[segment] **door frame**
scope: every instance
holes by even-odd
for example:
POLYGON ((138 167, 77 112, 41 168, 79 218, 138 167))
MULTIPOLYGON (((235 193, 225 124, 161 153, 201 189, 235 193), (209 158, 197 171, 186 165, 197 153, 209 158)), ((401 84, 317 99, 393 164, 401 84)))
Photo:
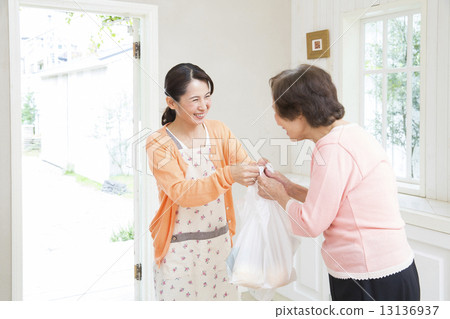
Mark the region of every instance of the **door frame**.
MULTIPOLYGON (((9 0, 10 6, 9 18, 10 34, 10 52, 17 52, 11 56, 10 75, 10 82, 15 84, 11 89, 11 205, 12 221, 11 225, 12 239, 12 300, 23 300, 23 251, 22 206, 21 127, 20 56, 19 52, 20 44, 19 11, 20 6, 53 9, 65 9, 73 11, 83 11, 105 13, 135 17, 140 19, 140 31, 141 53, 139 60, 134 60, 134 70, 140 73, 134 75, 134 81, 138 78, 139 84, 138 92, 134 89, 134 105, 134 131, 135 135, 142 131, 147 131, 158 127, 159 112, 158 101, 160 92, 158 72, 158 9, 157 5, 140 3, 133 0, 120 1, 112 0, 79 0, 75 1, 41 0, 9 0)), ((157 190, 150 176, 146 174, 147 170, 142 168, 147 162, 138 161, 140 166, 133 165, 135 179, 134 210, 135 236, 134 253, 135 263, 141 263, 144 276, 142 281, 135 280, 135 300, 153 300, 153 280, 152 275, 153 253, 148 234, 148 223, 152 216, 151 212, 156 211, 155 202, 150 200, 149 194, 156 194, 157 190)), ((142 158, 146 155, 139 151, 143 147, 138 147, 137 157, 142 158)))

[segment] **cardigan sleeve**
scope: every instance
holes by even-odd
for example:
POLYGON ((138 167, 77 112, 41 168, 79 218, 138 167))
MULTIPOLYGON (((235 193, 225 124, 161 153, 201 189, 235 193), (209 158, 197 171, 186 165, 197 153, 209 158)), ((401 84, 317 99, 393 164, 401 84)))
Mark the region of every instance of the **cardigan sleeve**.
POLYGON ((342 203, 348 192, 350 176, 355 172, 359 175, 356 164, 350 154, 341 146, 337 144, 328 144, 319 149, 312 158, 313 163, 311 171, 310 186, 304 203, 292 200, 288 201, 287 210, 290 217, 293 231, 296 235, 307 237, 316 237, 329 228, 336 216, 342 203))
POLYGON ((147 139, 147 154, 150 168, 159 185, 172 201, 184 207, 193 207, 203 205, 215 199, 230 189, 234 181, 233 180, 229 166, 222 167, 217 168, 213 174, 207 177, 194 180, 186 180, 183 172, 178 161, 178 157, 176 153, 175 145, 170 141, 170 137, 160 139, 156 139, 151 136, 147 139))

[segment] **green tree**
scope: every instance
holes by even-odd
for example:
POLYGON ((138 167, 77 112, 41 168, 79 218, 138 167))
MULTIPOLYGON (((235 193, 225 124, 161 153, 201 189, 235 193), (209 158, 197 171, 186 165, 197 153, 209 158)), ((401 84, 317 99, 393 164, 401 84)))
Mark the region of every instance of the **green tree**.
POLYGON ((27 92, 24 97, 24 101, 22 107, 22 124, 26 124, 33 125, 35 124, 35 121, 37 110, 36 104, 34 96, 34 92, 27 92))
MULTIPOLYGON (((96 17, 99 23, 99 27, 96 35, 91 35, 90 40, 91 43, 90 48, 90 52, 93 53, 97 52, 98 49, 100 49, 104 42, 104 37, 107 36, 113 38, 119 43, 124 39, 122 38, 116 38, 117 36, 112 27, 112 26, 117 25, 125 25, 132 28, 132 19, 125 17, 106 15, 97 14, 96 17)), ((66 12, 66 23, 70 24, 75 15, 75 12, 66 12)), ((79 16, 80 18, 84 17, 84 13, 80 13, 79 16)))

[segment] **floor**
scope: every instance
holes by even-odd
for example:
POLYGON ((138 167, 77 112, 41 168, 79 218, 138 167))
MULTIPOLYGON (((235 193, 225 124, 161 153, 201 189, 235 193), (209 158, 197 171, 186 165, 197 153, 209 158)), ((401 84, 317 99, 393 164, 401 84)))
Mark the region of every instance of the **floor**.
POLYGON ((24 300, 134 300, 134 272, 133 241, 119 242, 110 242, 111 233, 133 222, 133 204, 131 199, 105 193, 95 189, 83 186, 76 182, 74 177, 62 175, 61 169, 42 161, 37 157, 23 156, 23 200, 24 266, 24 300))
MULTIPOLYGON (((241 294, 241 300, 244 301, 257 301, 257 300, 252 294, 250 291, 243 291, 241 294)), ((275 293, 274 297, 270 300, 275 301, 288 301, 291 300, 282 295, 277 293, 275 293)))

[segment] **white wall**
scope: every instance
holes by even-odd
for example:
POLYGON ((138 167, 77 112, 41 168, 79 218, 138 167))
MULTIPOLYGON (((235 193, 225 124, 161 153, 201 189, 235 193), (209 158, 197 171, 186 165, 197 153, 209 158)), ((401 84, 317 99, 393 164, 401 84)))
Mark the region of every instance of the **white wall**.
POLYGON ((444 201, 450 201, 450 158, 449 154, 450 150, 450 128, 448 124, 450 121, 450 113, 448 110, 450 106, 449 92, 450 88, 450 56, 449 52, 450 34, 450 2, 447 0, 428 0, 427 13, 427 54, 426 113, 426 126, 428 126, 426 140, 427 153, 426 172, 427 176, 426 183, 426 197, 444 201))
MULTIPOLYGON (((106 63, 97 62, 95 66, 82 64, 76 69, 69 71, 65 68, 56 69, 40 75, 34 75, 41 80, 36 82, 40 88, 36 93, 36 101, 39 109, 41 133, 41 159, 65 169, 72 167, 76 173, 103 184, 110 176, 121 173, 112 160, 107 147, 112 142, 104 136, 109 134, 116 138, 116 132, 120 129, 123 139, 128 139, 133 135, 132 126, 132 97, 133 69, 132 62, 129 58, 120 56, 106 63), (122 111, 120 121, 125 122, 119 127, 114 127, 114 132, 108 131, 106 127, 112 125, 117 126, 119 108, 121 103, 128 104, 121 107, 127 109, 130 119, 126 121, 125 110, 122 111), (107 118, 114 115, 112 119, 107 118)), ((125 164, 131 166, 130 161, 125 164)))
POLYGON ((18 21, 10 20, 11 14, 16 9, 14 1, 2 0, 0 4, 0 119, 0 300, 21 300, 22 270, 21 217, 18 213, 21 209, 20 182, 17 186, 16 181, 20 180, 21 171, 20 166, 21 143, 20 136, 20 120, 21 116, 20 101, 20 69, 18 65, 18 56, 14 54, 19 49, 14 46, 4 45, 9 43, 10 35, 18 31, 18 21), (13 233, 11 229, 19 229, 19 232, 13 233), (11 61, 17 62, 12 67, 11 61))
POLYGON ((36 93, 36 103, 39 109, 39 123, 41 127, 41 159, 64 169, 67 167, 68 154, 67 127, 68 121, 67 98, 67 84, 68 74, 61 74, 54 76, 44 78, 39 84, 39 88, 36 93))
MULTIPOLYGON (((0 95, 1 106, 0 127, 0 181, 2 181, 0 191, 0 250, 1 254, 0 263, 0 300, 10 300, 12 297, 11 293, 12 285, 11 279, 12 275, 11 260, 12 256, 11 235, 11 178, 10 174, 11 170, 11 147, 10 143, 11 135, 10 108, 9 110, 10 100, 10 88, 9 47, 1 45, 0 48, 0 95)), ((0 30, 9 30, 8 21, 8 3, 4 1, 0 1, 0 30)), ((6 43, 10 40, 8 32, 0 32, 0 43, 6 43)))

